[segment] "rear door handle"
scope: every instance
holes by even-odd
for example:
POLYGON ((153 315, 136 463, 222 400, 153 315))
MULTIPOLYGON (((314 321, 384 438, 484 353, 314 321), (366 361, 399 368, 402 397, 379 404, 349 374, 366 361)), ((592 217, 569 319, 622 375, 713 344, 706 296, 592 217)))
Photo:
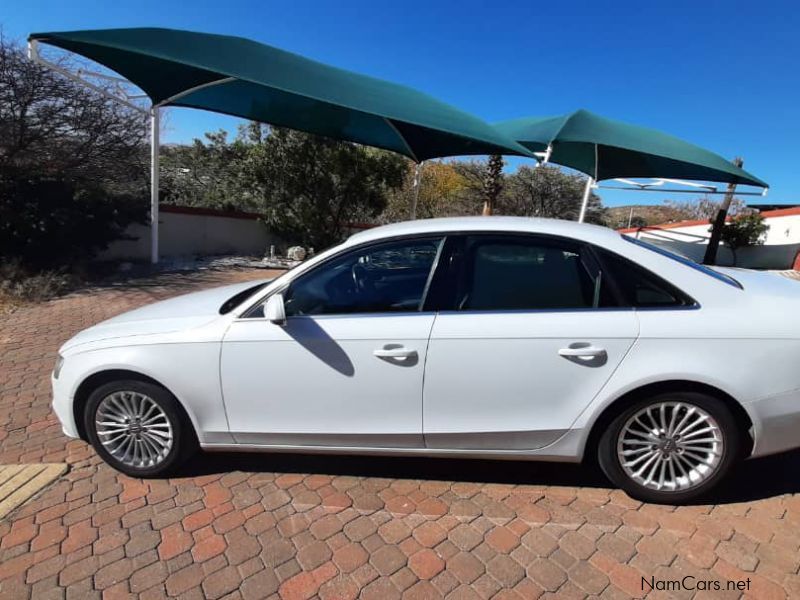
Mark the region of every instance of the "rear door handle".
POLYGON ((402 347, 396 347, 377 349, 373 351, 374 356, 381 358, 395 358, 400 359, 413 358, 417 356, 417 351, 415 350, 406 348, 401 346, 402 347))
POLYGON ((558 350, 558 355, 565 357, 597 357, 606 355, 606 349, 588 345, 590 346, 578 347, 572 347, 562 348, 558 350))

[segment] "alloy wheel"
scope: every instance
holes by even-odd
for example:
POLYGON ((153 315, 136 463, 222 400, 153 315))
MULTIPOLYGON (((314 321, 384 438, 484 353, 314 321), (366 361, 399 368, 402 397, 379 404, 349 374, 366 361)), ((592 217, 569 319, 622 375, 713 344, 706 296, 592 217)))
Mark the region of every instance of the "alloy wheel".
POLYGON ((161 463, 169 454, 174 442, 173 428, 168 416, 158 403, 146 394, 133 391, 118 391, 108 395, 100 402, 96 411, 95 424, 98 439, 109 454, 126 466, 141 469, 155 466, 161 463))
POLYGON ((629 478, 643 487, 657 491, 674 492, 689 490, 700 485, 715 473, 721 463, 724 451, 724 439, 720 425, 711 414, 699 407, 686 402, 664 401, 646 406, 635 413, 626 421, 619 434, 617 442, 617 456, 622 469, 629 478))

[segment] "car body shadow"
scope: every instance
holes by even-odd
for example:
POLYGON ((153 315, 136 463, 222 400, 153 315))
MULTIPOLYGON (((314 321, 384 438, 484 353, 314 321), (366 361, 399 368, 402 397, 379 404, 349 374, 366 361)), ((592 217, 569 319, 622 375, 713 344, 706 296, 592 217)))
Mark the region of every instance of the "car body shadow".
POLYGON ((288 319, 284 327, 287 334, 301 347, 332 369, 347 377, 353 377, 355 373, 354 365, 347 354, 342 348, 312 317, 293 317, 288 319))
MULTIPOLYGON (((200 454, 185 465, 179 476, 189 477, 238 471, 249 472, 308 473, 341 476, 447 481, 494 484, 599 488, 609 488, 609 483, 591 459, 582 464, 518 460, 500 460, 391 456, 343 455, 316 454, 224 452, 200 454)), ((783 454, 744 461, 707 497, 691 504, 725 504, 751 501, 800 492, 800 449, 783 454)))

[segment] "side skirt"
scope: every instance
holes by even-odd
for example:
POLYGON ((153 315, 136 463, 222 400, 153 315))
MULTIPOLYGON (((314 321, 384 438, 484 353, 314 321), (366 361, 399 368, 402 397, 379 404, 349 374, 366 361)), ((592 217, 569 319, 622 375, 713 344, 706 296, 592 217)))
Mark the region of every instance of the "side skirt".
POLYGON ((305 454, 329 454, 383 456, 423 456, 443 458, 474 458, 508 460, 535 460, 578 463, 582 460, 581 431, 571 430, 557 441, 546 447, 533 450, 496 450, 474 449, 419 448, 363 447, 248 444, 201 444, 202 449, 209 452, 271 452, 305 454))

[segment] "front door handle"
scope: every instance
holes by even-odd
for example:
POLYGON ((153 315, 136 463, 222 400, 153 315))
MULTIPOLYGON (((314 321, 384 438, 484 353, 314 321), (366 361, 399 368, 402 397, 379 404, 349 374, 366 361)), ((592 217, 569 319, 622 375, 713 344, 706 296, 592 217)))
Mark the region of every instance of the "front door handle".
POLYGON ((606 349, 588 345, 587 346, 562 348, 558 350, 558 355, 565 357, 576 357, 583 358, 605 356, 606 354, 606 349))
POLYGON ((379 358, 389 358, 400 359, 417 358, 417 351, 400 346, 401 347, 386 347, 374 350, 373 355, 379 358))

